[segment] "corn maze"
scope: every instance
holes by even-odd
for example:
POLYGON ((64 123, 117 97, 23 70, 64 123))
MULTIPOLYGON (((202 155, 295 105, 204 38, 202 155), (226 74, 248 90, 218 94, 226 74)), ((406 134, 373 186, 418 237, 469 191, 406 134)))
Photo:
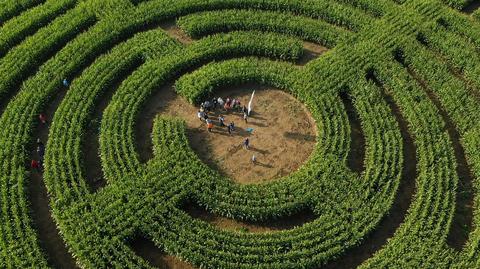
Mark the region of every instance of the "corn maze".
POLYGON ((480 268, 480 221, 478 188, 480 181, 480 2, 467 0, 67 0, 4 0, 0 5, 0 268, 297 268, 480 268), (279 88, 294 97, 308 109, 318 130, 314 150, 298 170, 264 184, 239 184, 206 165, 191 148, 184 119, 160 114, 146 119, 152 130, 137 130, 149 98, 169 84, 187 102, 196 105, 207 97, 221 93, 222 87, 252 83, 279 88), (264 233, 224 229, 186 212, 185 205, 191 202, 209 214, 239 222, 272 223, 310 212, 314 217, 296 226, 264 233), (30 160, 34 159, 36 138, 45 140, 46 150, 42 173, 31 171, 30 160), (153 261, 144 249, 154 249, 162 256, 175 260, 178 267, 153 261), (312 55, 306 44, 325 47, 327 52, 312 55), (140 156, 138 147, 150 147, 151 156, 140 156), (40 123, 37 116, 42 113, 50 116, 47 124, 40 123))

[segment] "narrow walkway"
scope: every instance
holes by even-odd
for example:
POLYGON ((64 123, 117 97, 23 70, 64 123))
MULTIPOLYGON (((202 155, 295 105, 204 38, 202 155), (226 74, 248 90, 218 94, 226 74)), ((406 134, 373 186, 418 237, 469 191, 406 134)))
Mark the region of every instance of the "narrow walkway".
POLYGON ((340 97, 342 101, 346 111, 348 118, 350 126, 350 148, 348 156, 347 165, 352 171, 360 173, 364 170, 365 154, 365 138, 360 121, 359 117, 352 102, 351 98, 346 91, 340 92, 340 97))
POLYGON ((474 0, 462 9, 462 12, 469 15, 473 14, 476 10, 480 8, 480 0, 474 0))
POLYGON ((163 269, 194 269, 196 268, 187 263, 180 260, 174 256, 168 255, 159 248, 150 240, 142 236, 135 236, 129 243, 129 245, 134 252, 139 256, 149 263, 152 267, 163 269))
MULTIPOLYGON (((32 172, 30 176, 30 183, 28 187, 29 199, 32 211, 31 214, 34 226, 37 228, 39 241, 40 245, 46 254, 49 265, 55 268, 78 268, 72 256, 67 250, 65 243, 60 235, 55 222, 51 215, 50 202, 44 182, 43 175, 39 172, 32 172)), ((45 113, 49 121, 46 125, 39 125, 34 134, 34 142, 38 137, 46 146, 51 120, 58 106, 65 95, 66 92, 64 88, 55 98, 46 109, 45 113)), ((39 159, 35 146, 30 153, 30 158, 38 160, 39 159)))
POLYGON ((255 222, 239 221, 219 216, 213 213, 209 212, 204 208, 194 203, 189 203, 183 206, 183 210, 192 217, 206 222, 220 229, 227 230, 255 233, 259 233, 272 232, 292 229, 296 227, 299 227, 307 223, 314 221, 316 217, 310 209, 305 209, 293 215, 284 217, 270 221, 260 222, 255 222))
POLYGON ((163 22, 159 25, 168 35, 181 43, 185 45, 189 45, 195 41, 190 37, 181 29, 177 26, 175 20, 171 20, 163 22))

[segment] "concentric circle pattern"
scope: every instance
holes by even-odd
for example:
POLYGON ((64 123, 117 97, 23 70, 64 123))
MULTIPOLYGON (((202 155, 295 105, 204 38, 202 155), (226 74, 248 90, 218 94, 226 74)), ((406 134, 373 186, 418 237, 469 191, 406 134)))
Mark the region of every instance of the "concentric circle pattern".
POLYGON ((478 0, 47 0, 4 0, 0 5, 0 268, 149 268, 161 265, 144 249, 157 249, 166 267, 169 259, 190 268, 480 268, 480 223, 478 186, 480 177, 480 10, 478 0), (317 125, 316 145, 308 160, 297 170, 287 176, 263 184, 239 184, 202 162, 191 148, 184 119, 161 114, 151 115, 145 111, 157 93, 169 88, 193 105, 222 92, 222 88, 252 83, 284 90, 305 105, 317 125), (185 205, 193 204, 210 215, 239 222, 272 223, 310 212, 314 216, 302 224, 265 233, 226 229, 189 213, 185 205), (43 169, 33 169, 31 162, 42 150, 36 139, 45 142, 43 169), (140 122, 152 130, 140 129, 140 122))

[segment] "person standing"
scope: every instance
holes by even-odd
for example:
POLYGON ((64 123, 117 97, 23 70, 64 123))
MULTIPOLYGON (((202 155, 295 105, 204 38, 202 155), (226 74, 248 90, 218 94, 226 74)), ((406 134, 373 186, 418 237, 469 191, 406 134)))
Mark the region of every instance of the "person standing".
POLYGON ((249 148, 249 138, 246 138, 243 143, 244 148, 248 150, 249 148))
POLYGON ((213 110, 216 110, 218 102, 217 98, 213 98, 211 102, 213 107, 213 110))
POLYGON ((224 108, 227 113, 230 108, 231 102, 230 103, 229 99, 226 100, 229 100, 225 103, 224 108))
POLYGON ((34 159, 33 160, 32 158, 31 163, 30 165, 32 170, 40 170, 40 166, 39 162, 34 159))
POLYGON ((235 107, 239 110, 241 110, 241 104, 240 99, 237 99, 235 105, 235 107))
POLYGON ((211 105, 210 100, 209 102, 208 100, 203 103, 204 105, 204 107, 206 111, 206 112, 210 112, 211 110, 212 103, 211 105))
POLYGON ((41 140, 40 139, 39 137, 37 140, 37 152, 39 156, 41 162, 43 160, 45 152, 45 147, 41 140))
POLYGON ((224 106, 225 102, 224 101, 220 96, 217 100, 217 102, 220 108, 224 106))
POLYGON ((248 113, 247 107, 244 105, 242 109, 242 111, 244 114, 248 113))
POLYGON ((256 162, 256 157, 254 154, 251 159, 252 162, 255 166, 256 162))
POLYGON ((202 120, 204 117, 204 112, 200 110, 197 112, 197 115, 200 121, 202 121, 202 120))
POLYGON ((207 120, 207 130, 210 132, 212 132, 213 128, 213 124, 211 120, 207 120))
POLYGON ((220 115, 218 119, 221 127, 224 127, 225 126, 224 122, 224 118, 223 115, 220 115))
POLYGON ((41 123, 45 125, 47 122, 46 116, 45 115, 41 113, 40 115, 39 113, 39 119, 41 123))
POLYGON ((243 114, 243 118, 246 124, 248 123, 248 115, 249 114, 245 113, 243 114))

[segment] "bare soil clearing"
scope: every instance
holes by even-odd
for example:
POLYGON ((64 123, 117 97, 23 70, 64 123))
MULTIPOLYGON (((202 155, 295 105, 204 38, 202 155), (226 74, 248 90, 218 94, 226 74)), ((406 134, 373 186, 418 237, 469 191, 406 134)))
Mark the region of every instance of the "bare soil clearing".
POLYGON ((225 99, 227 96, 240 99, 242 106, 248 103, 252 91, 256 90, 253 106, 253 111, 247 123, 243 120, 243 114, 239 111, 226 111, 219 108, 209 114, 215 125, 212 133, 208 132, 205 123, 197 117, 198 108, 192 105, 176 94, 171 86, 162 88, 151 98, 141 113, 142 117, 137 122, 137 137, 139 152, 143 159, 152 157, 150 135, 152 128, 152 120, 158 113, 183 118, 186 122, 189 141, 192 148, 197 154, 200 159, 212 168, 242 184, 259 183, 286 176, 299 168, 311 154, 316 143, 316 126, 307 109, 297 100, 288 94, 280 90, 251 84, 221 89, 218 93, 225 99), (218 119, 220 115, 224 115, 226 124, 235 122, 235 130, 230 136, 226 127, 220 127, 218 119), (246 149, 241 145, 246 138, 250 138, 250 149, 246 149), (256 165, 252 164, 251 159, 254 154, 257 159, 256 165), (246 128, 253 128, 253 132, 248 132, 246 128))

